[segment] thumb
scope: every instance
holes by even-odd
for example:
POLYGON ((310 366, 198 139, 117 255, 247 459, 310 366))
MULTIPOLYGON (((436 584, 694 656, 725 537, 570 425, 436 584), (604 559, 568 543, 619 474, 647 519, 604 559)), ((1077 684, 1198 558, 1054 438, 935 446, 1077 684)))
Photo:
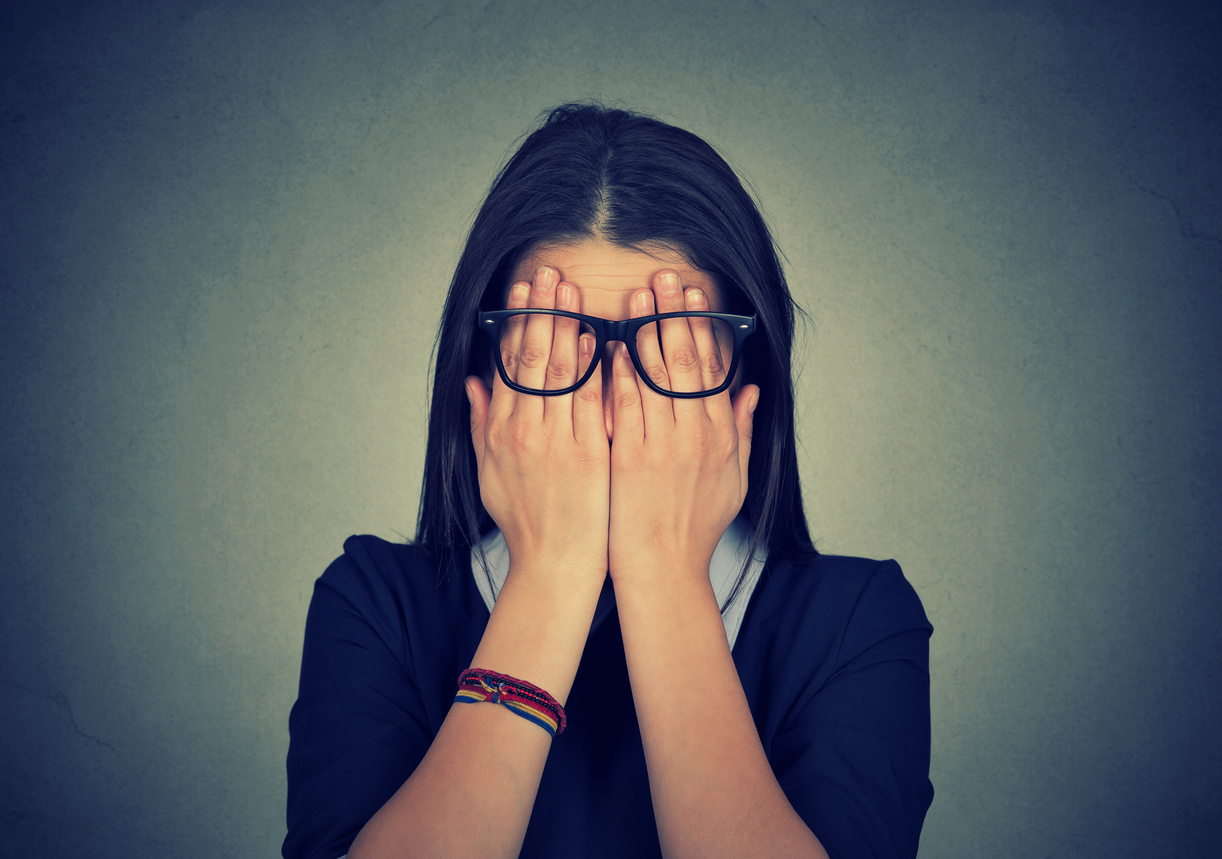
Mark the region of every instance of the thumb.
POLYGON ((739 438, 738 451, 742 485, 746 488, 748 479, 748 466, 752 442, 753 426, 753 416, 760 399, 760 388, 756 385, 750 384, 743 387, 736 396, 733 405, 733 410, 739 438))
POLYGON ((468 376, 465 380, 465 390, 470 406, 470 427, 473 445, 477 460, 477 464, 482 468, 484 456, 485 435, 484 430, 490 403, 491 395, 487 387, 478 376, 468 376))

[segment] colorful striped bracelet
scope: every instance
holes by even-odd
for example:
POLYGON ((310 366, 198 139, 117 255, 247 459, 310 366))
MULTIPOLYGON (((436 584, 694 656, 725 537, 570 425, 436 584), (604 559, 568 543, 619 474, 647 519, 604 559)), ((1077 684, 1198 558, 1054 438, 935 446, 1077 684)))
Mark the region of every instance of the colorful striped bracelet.
POLYGON ((474 703, 487 702, 501 704, 516 714, 544 728, 553 737, 563 731, 566 725, 566 716, 563 708, 550 694, 529 683, 510 676, 482 669, 472 668, 464 671, 459 677, 455 703, 474 703))

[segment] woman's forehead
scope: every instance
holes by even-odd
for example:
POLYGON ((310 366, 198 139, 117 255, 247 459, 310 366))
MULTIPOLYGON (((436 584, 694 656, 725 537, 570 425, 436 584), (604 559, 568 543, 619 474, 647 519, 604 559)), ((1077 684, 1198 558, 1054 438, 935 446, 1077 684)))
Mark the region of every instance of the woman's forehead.
POLYGON ((658 245, 644 245, 641 249, 627 248, 608 242, 599 236, 575 242, 541 245, 526 255, 515 268, 510 283, 531 282, 537 269, 542 266, 550 266, 559 272, 561 279, 576 287, 581 299, 581 312, 606 318, 627 318, 631 293, 652 286, 654 275, 663 270, 672 270, 678 274, 683 285, 700 287, 707 293, 712 309, 721 308, 720 293, 712 275, 694 267, 680 254, 669 248, 658 245))

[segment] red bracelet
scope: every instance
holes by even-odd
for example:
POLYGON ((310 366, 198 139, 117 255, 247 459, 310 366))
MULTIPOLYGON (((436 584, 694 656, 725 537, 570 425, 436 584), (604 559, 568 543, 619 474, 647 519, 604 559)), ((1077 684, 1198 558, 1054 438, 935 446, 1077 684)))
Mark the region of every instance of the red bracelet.
POLYGON ((544 728, 553 737, 563 731, 566 725, 566 716, 563 708, 550 694, 529 683, 513 677, 478 668, 470 668, 460 674, 455 702, 468 703, 488 702, 501 704, 516 714, 544 728))

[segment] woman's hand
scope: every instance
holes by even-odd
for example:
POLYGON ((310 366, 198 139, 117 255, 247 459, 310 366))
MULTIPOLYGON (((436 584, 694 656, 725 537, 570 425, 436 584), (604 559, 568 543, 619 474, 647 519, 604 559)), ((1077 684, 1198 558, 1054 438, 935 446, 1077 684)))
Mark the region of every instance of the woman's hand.
MULTIPOLYGON (((514 393, 496 375, 491 393, 481 378, 467 377, 466 388, 471 404, 471 430, 483 503, 507 540, 511 566, 470 666, 515 676, 547 690, 563 705, 571 689, 606 572, 610 458, 602 407, 601 380, 597 376, 575 394, 547 397, 514 393)), ((362 829, 347 855, 356 859, 422 855, 456 857, 517 856, 520 852, 551 743, 549 733, 503 707, 453 704, 421 763, 362 829)), ((517 383, 541 389, 569 387, 593 358, 593 337, 580 337, 577 322, 534 315, 520 324, 506 326, 500 347, 507 371, 517 383)), ((507 306, 577 310, 576 291, 550 268, 540 268, 531 283, 514 283, 507 306)))
MULTIPOLYGON (((708 564, 719 539, 741 508, 746 493, 752 417, 760 389, 746 384, 732 399, 729 392, 699 399, 676 399, 657 394, 638 379, 625 346, 617 345, 613 359, 613 441, 611 450, 610 573, 617 584, 647 580, 664 572, 707 577, 708 564)), ((642 330, 636 345, 644 369, 655 382, 676 391, 695 391, 714 386, 723 378, 730 355, 723 353, 709 323, 681 318, 661 321, 660 340, 652 325, 642 330)), ((652 289, 640 289, 631 298, 632 317, 683 310, 711 310, 706 294, 698 288, 683 289, 678 274, 668 270, 655 274, 652 289)))
MULTIPOLYGON (((581 571, 601 581, 606 572, 609 511, 610 453, 603 414, 601 374, 596 373, 578 392, 548 397, 517 393, 506 386, 495 372, 491 394, 481 378, 467 377, 466 388, 471 404, 471 429, 482 502, 506 538, 513 569, 581 571)), ((580 335, 578 321, 532 314, 520 324, 506 323, 500 348, 506 371, 517 383, 542 389, 558 389, 572 385, 593 359, 594 336, 580 335)), ((539 268, 532 283, 515 283, 510 289, 508 308, 532 307, 579 311, 577 291, 548 266, 539 268)))
MULTIPOLYGON (((648 770, 651 796, 663 855, 669 859, 754 856, 827 857, 817 839, 792 807, 775 778, 761 744, 733 659, 708 572, 712 552, 745 499, 753 412, 760 391, 755 385, 699 399, 674 399, 654 393, 637 376, 622 348, 613 364, 613 433, 609 554, 625 656, 648 770)), ((643 329, 636 345, 645 372, 669 390, 696 391, 717 385, 729 362, 706 323, 679 318, 661 322, 661 332, 643 329)), ((706 296, 697 288, 684 291, 675 272, 659 272, 650 289, 633 295, 632 315, 710 308, 706 296)))

